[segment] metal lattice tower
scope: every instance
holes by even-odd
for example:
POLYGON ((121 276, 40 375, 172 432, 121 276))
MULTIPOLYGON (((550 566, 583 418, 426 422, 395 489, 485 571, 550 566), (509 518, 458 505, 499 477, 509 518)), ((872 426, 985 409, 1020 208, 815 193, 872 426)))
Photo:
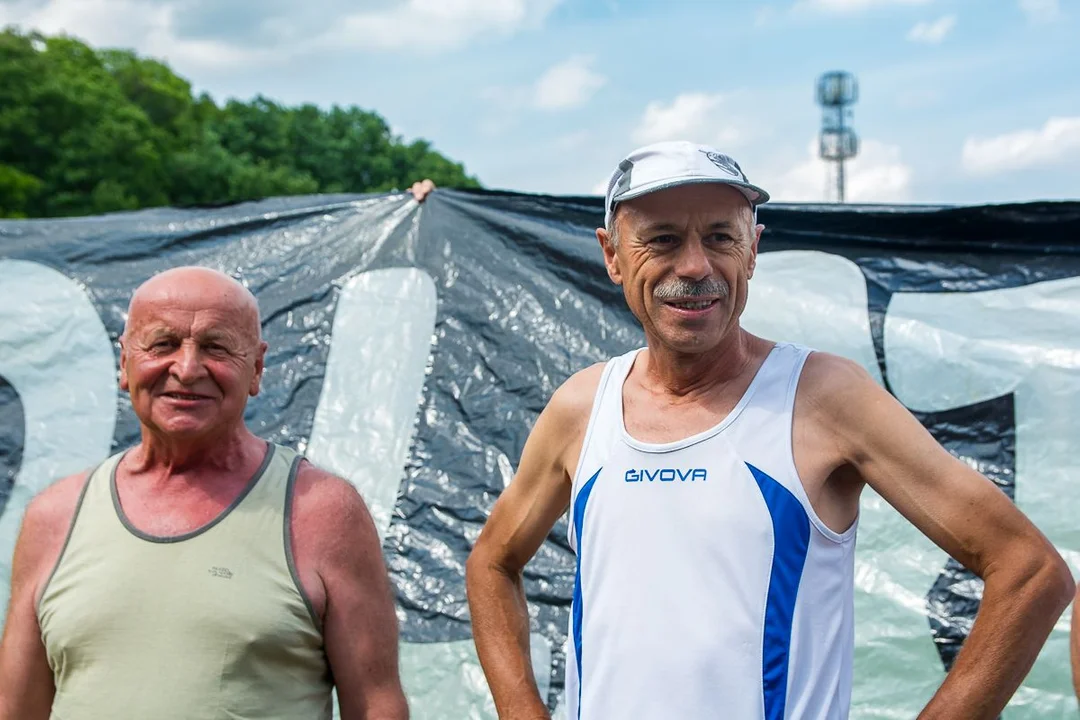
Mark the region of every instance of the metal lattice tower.
POLYGON ((823 109, 822 126, 819 141, 819 154, 822 159, 835 165, 836 194, 838 202, 844 203, 844 161, 855 156, 858 151, 858 139, 852 127, 850 107, 857 101, 858 89, 856 79, 852 74, 841 71, 827 72, 819 78, 817 88, 817 100, 823 109))

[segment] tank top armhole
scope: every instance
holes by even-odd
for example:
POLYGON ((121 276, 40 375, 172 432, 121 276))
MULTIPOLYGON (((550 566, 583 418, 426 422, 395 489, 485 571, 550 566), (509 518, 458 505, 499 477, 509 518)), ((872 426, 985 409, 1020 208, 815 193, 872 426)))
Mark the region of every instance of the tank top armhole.
POLYGON ((567 529, 568 539, 572 546, 577 545, 574 539, 573 506, 574 500, 580 480, 582 461, 586 456, 600 410, 604 400, 606 387, 614 371, 625 359, 625 355, 609 359, 606 363, 595 392, 589 418, 579 454, 573 471, 571 488, 570 505, 567 510, 568 520, 567 529))
POLYGON ((297 454, 293 459, 286 485, 283 530, 285 558, 289 573, 296 590, 303 602, 316 629, 321 633, 323 632, 322 622, 315 610, 312 602, 308 594, 304 589, 296 565, 291 541, 293 499, 295 490, 295 482, 301 462, 305 459, 303 455, 297 454))
POLYGON ((40 622, 41 604, 61 564, 74 532, 75 527, 84 499, 93 480, 95 475, 105 462, 105 460, 91 469, 88 473, 79 494, 75 508, 65 536, 64 542, 50 572, 38 593, 35 603, 35 610, 40 622))
POLYGON ((814 350, 807 348, 799 347, 800 356, 794 361, 786 392, 785 404, 792 424, 787 436, 790 467, 798 499, 808 516, 811 522, 821 535, 832 542, 839 544, 847 543, 855 535, 859 519, 859 515, 844 532, 839 533, 831 529, 821 520, 809 499, 801 477, 798 471, 794 455, 795 409, 796 396, 804 365, 814 350))

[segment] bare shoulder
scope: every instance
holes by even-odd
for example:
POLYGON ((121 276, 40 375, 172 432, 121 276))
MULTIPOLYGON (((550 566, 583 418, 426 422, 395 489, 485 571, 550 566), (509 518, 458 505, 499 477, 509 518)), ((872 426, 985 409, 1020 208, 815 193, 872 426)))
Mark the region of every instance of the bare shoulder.
POLYGON ((65 537, 73 519, 81 496, 89 475, 89 471, 83 471, 55 481, 40 492, 28 503, 23 520, 23 532, 43 536, 51 536, 58 532, 65 537))
POLYGON ((857 391, 866 384, 877 386, 872 376, 862 365, 845 357, 822 351, 813 351, 807 356, 800 384, 800 391, 805 386, 810 395, 830 395, 840 391, 857 391))
MULTIPOLYGON (((802 417, 803 433, 807 425, 817 441, 828 440, 839 449, 846 460, 858 463, 878 456, 888 448, 895 450, 901 447, 912 448, 935 444, 929 434, 911 412, 874 379, 868 371, 856 362, 824 352, 814 352, 807 359, 796 397, 796 418, 802 417)), ((931 452, 928 446, 923 452, 931 452)))
POLYGON ((304 529, 308 535, 328 540, 345 537, 354 539, 372 520, 366 504, 357 490, 350 482, 313 464, 304 459, 298 468, 293 495, 293 522, 304 529))
POLYGON ((553 393, 544 412, 560 423, 586 424, 591 412, 597 390, 603 374, 605 363, 596 363, 573 374, 553 393))
POLYGON ((807 358, 799 381, 796 402, 802 409, 824 414, 835 420, 837 414, 841 415, 863 403, 891 396, 877 383, 866 369, 858 363, 843 357, 826 352, 814 351, 807 358))
POLYGON ((37 494, 28 504, 24 514, 16 548, 14 562, 29 573, 28 578, 35 588, 35 596, 58 560, 74 518, 81 496, 89 475, 87 470, 56 481, 37 494))

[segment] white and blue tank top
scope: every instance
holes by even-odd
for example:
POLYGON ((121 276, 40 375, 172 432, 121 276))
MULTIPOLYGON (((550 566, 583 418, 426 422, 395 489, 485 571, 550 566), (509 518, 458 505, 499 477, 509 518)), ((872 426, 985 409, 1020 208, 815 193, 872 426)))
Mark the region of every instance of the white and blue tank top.
POLYGON ((565 707, 571 720, 845 720, 851 697, 855 524, 841 535, 831 530, 815 515, 796 470, 792 450, 792 416, 797 383, 809 349, 781 342, 774 347, 736 407, 714 427, 682 440, 660 444, 640 442, 629 435, 623 421, 623 386, 639 350, 609 360, 598 387, 572 488, 569 540, 578 557, 569 633, 565 707))

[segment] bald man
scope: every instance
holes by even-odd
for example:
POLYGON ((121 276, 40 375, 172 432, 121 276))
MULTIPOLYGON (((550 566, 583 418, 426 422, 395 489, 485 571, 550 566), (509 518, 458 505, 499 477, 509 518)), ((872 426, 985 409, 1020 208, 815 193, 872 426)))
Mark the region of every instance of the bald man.
POLYGON ((330 718, 336 685, 342 720, 398 720, 409 716, 398 673, 397 621, 377 533, 364 502, 349 483, 320 470, 289 449, 257 438, 243 423, 247 399, 259 393, 266 351, 255 298, 233 278, 205 268, 177 268, 153 277, 134 292, 121 342, 120 381, 141 424, 141 442, 87 471, 57 481, 29 503, 14 554, 9 611, 0 651, 0 720, 91 719, 330 718))

